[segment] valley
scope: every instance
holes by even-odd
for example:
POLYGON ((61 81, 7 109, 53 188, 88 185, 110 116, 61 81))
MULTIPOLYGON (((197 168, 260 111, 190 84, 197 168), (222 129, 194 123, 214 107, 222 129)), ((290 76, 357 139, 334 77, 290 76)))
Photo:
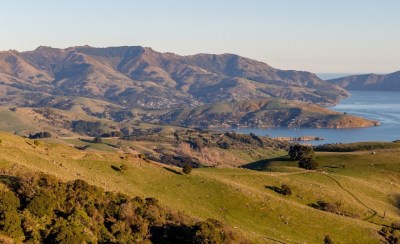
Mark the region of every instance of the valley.
MULTIPOLYGON (((201 219, 212 218, 220 220, 253 242, 259 243, 278 242, 321 242, 327 234, 334 240, 349 242, 379 243, 382 238, 378 232, 383 225, 388 225, 399 220, 398 195, 400 188, 397 156, 400 147, 396 144, 390 149, 376 149, 376 154, 371 154, 369 150, 346 153, 317 152, 315 159, 320 163, 320 170, 310 171, 297 168, 297 163, 287 158, 285 151, 276 151, 263 159, 256 160, 246 159, 247 163, 239 163, 240 168, 215 167, 195 168, 190 175, 182 174, 180 168, 140 158, 139 153, 104 150, 111 141, 104 140, 103 146, 82 151, 59 143, 55 144, 49 139, 40 139, 38 145, 31 140, 1 132, 0 163, 3 170, 41 172, 52 175, 63 180, 83 179, 89 183, 109 190, 122 192, 131 196, 152 197, 159 199, 161 206, 201 219), (340 203, 340 210, 348 213, 348 217, 315 209, 308 205, 318 201, 340 203), (283 196, 268 189, 269 186, 279 186, 283 184, 289 185, 293 193, 289 196, 283 196), (123 164, 127 165, 127 170, 122 173, 113 169, 123 164)), ((131 141, 130 148, 147 148, 143 142, 131 141)), ((226 154, 241 155, 237 149, 227 149, 226 154)))

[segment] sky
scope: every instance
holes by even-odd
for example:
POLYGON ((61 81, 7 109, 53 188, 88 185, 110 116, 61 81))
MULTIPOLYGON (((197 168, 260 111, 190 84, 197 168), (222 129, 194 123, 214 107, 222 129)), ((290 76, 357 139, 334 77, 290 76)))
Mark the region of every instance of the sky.
POLYGON ((317 73, 387 73, 400 70, 400 1, 396 0, 249 0, 79 0, 0 0, 0 50, 14 49, 20 51, 32 50, 41 45, 62 48, 85 45, 98 47, 119 46, 146 46, 162 52, 172 52, 182 55, 201 53, 232 53, 262 61, 276 68, 296 70, 305 70, 317 73))

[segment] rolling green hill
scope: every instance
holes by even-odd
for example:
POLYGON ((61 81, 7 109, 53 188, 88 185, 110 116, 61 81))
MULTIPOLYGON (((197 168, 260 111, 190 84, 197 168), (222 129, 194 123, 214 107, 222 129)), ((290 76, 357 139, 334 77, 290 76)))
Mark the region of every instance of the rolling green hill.
POLYGON ((339 153, 325 152, 316 154, 316 160, 323 166, 317 171, 306 171, 298 168, 296 162, 291 161, 284 156, 267 159, 252 163, 243 164, 241 168, 204 168, 194 169, 190 175, 181 174, 181 169, 144 160, 132 153, 121 152, 87 151, 78 150, 66 145, 54 144, 42 139, 38 142, 5 133, 0 133, 0 165, 3 171, 38 171, 53 175, 63 180, 81 179, 111 191, 118 191, 132 196, 153 197, 159 199, 161 206, 181 212, 198 219, 214 218, 220 220, 245 237, 256 243, 322 243, 325 236, 329 235, 336 243, 380 243, 382 239, 378 232, 383 226, 400 220, 400 166, 396 156, 400 153, 400 147, 377 150, 374 155, 367 151, 359 151, 347 153, 339 153), (319 201, 336 203, 342 214, 336 214, 316 209, 309 205, 319 201), (283 196, 269 189, 272 186, 279 187, 285 183, 292 189, 293 195, 283 196), (112 169, 123 164, 129 165, 124 173, 112 169))

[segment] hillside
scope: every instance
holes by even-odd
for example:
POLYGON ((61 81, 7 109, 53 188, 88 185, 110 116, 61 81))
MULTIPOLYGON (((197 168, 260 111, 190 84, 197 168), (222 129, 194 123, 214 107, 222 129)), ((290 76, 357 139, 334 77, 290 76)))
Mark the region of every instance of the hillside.
POLYGON ((309 128, 355 128, 375 126, 379 125, 379 122, 369 120, 358 117, 336 112, 313 105, 294 101, 279 99, 265 99, 263 100, 251 100, 238 102, 224 103, 218 103, 210 105, 205 105, 194 108, 189 108, 173 110, 159 117, 162 123, 179 125, 181 126, 221 128, 224 127, 256 127, 260 128, 265 127, 281 127, 298 128, 302 127, 309 128))
POLYGON ((109 101, 130 108, 134 107, 151 108, 170 108, 184 106, 196 106, 200 104, 234 100, 258 99, 262 98, 277 97, 321 104, 332 104, 347 96, 347 92, 341 88, 323 81, 310 72, 286 71, 273 68, 264 63, 231 54, 214 55, 210 54, 201 54, 189 56, 182 56, 170 53, 160 53, 151 49, 137 46, 133 47, 123 47, 95 48, 86 46, 63 49, 40 47, 33 51, 25 52, 10 51, 0 52, 0 92, 3 102, 9 104, 13 102, 9 95, 17 95, 26 99, 18 105, 36 104, 39 100, 43 101, 54 96, 81 96, 109 101))
POLYGON ((400 91, 400 71, 398 71, 393 73, 382 75, 375 74, 355 75, 334 79, 327 81, 333 84, 340 86, 348 90, 370 90, 375 91, 373 90, 386 91, 400 91))
POLYGON ((128 157, 119 152, 84 151, 42 140, 35 144, 34 141, 5 133, 0 133, 0 164, 4 172, 42 172, 53 175, 63 181, 81 179, 110 191, 125 193, 130 196, 151 197, 157 198, 161 207, 179 211, 196 219, 204 220, 208 218, 215 218, 230 226, 234 231, 256 243, 292 242, 309 243, 322 243, 327 234, 333 241, 341 243, 381 243, 383 237, 379 233, 383 225, 390 226, 392 222, 400 221, 399 209, 400 175, 397 156, 400 152, 399 146, 394 146, 389 149, 377 149, 375 154, 365 151, 346 153, 321 152, 316 154, 316 160, 322 165, 319 171, 306 171, 298 168, 296 163, 283 156, 266 159, 251 163, 242 164, 242 168, 204 168, 194 169, 190 175, 183 175, 180 168, 163 165, 132 156, 128 157), (310 207, 319 201, 335 203, 341 212, 336 214, 310 207), (289 196, 283 196, 269 189, 273 186, 280 187, 283 183, 289 185, 293 193, 289 196), (123 172, 114 170, 124 163, 129 167, 123 172))

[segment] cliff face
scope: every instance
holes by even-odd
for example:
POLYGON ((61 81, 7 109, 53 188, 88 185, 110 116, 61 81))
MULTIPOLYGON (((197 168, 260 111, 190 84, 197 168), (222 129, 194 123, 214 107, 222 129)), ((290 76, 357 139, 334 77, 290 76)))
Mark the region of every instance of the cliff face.
POLYGON ((327 81, 333 84, 343 87, 348 90, 370 90, 393 91, 400 91, 400 71, 384 75, 370 74, 360 75, 356 75, 339 78, 330 80, 327 81))

